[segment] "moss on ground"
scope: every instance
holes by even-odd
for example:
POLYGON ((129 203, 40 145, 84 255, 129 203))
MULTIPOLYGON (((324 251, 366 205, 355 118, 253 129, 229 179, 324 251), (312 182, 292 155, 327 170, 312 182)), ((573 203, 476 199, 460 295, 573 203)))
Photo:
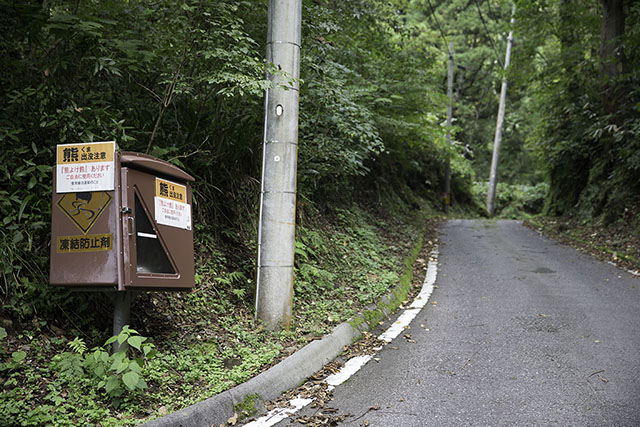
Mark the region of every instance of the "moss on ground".
POLYGON ((369 308, 364 311, 361 316, 357 316, 349 320, 349 322, 353 328, 359 330, 365 322, 368 324, 369 328, 375 327, 382 319, 394 311, 406 300, 410 290, 414 275, 414 265, 419 254, 423 248, 424 236, 424 231, 417 240, 407 257, 403 261, 404 267, 397 287, 385 298, 376 303, 374 307, 369 308))
POLYGON ((243 420, 256 414, 258 409, 256 407, 261 398, 258 394, 253 394, 249 395, 246 395, 244 399, 240 402, 234 405, 233 408, 238 417, 238 421, 243 420))

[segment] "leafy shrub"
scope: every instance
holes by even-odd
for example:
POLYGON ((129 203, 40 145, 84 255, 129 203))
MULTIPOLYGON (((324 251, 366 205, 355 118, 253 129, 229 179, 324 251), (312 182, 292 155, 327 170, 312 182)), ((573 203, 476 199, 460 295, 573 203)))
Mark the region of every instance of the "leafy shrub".
MULTIPOLYGON (((535 185, 524 185, 516 184, 498 183, 496 191, 495 216, 503 218, 520 218, 541 213, 544 206, 545 201, 549 188, 548 183, 539 183, 535 185)), ((473 188, 474 197, 479 204, 486 207, 486 201, 488 189, 488 182, 475 182, 473 188)))
POLYGON ((122 395, 126 392, 133 392, 145 389, 147 385, 143 377, 143 369, 146 361, 154 358, 156 354, 153 344, 146 342, 148 339, 126 325, 119 334, 108 339, 103 346, 93 348, 90 352, 86 352, 86 346, 82 339, 76 338, 68 344, 73 352, 64 352, 54 357, 52 361, 52 366, 68 383, 73 383, 89 377, 96 388, 103 389, 113 400, 114 405, 118 406, 122 395), (116 342, 121 349, 110 354, 109 347, 116 342))

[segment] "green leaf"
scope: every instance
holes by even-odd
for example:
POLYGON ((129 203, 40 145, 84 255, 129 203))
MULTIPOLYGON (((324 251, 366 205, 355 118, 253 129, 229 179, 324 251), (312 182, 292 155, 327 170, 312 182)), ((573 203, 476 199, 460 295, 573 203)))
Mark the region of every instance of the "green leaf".
POLYGON ((136 336, 130 336, 127 341, 127 343, 136 349, 140 351, 142 342, 146 340, 146 337, 136 336))
POLYGON ((113 391, 119 387, 119 382, 118 378, 114 375, 112 375, 108 380, 105 386, 105 389, 107 393, 111 394, 112 392, 113 391))
POLYGON ((113 362, 111 366, 110 370, 115 370, 119 367, 126 355, 123 351, 121 351, 116 353, 112 356, 113 362))
POLYGON ((123 375, 122 380, 129 390, 133 391, 135 389, 140 377, 138 373, 131 371, 123 375))
MULTIPOLYGON (((102 377, 105 373, 105 371, 104 366, 100 365, 98 365, 98 366, 94 368, 94 374, 98 377, 102 377)), ((102 385, 99 384, 98 386, 99 388, 103 386, 104 386, 104 381, 100 381, 102 385)))
POLYGON ((1 327, 0 328, 0 339, 3 339, 7 337, 8 335, 5 328, 1 327))
POLYGON ((127 339, 127 334, 120 333, 117 337, 118 344, 122 345, 127 339))
MULTIPOLYGON (((34 196, 32 193, 25 198, 20 207, 18 213, 18 220, 19 222, 21 218, 26 207, 28 203, 34 196)), ((32 177, 32 180, 36 178, 34 177, 32 177)), ((27 188, 31 189, 33 186, 27 188)))
POLYGON ((106 346, 107 345, 111 344, 116 341, 117 337, 118 338, 117 336, 113 336, 107 340, 104 345, 106 346))
POLYGON ((17 244, 18 243, 24 239, 24 236, 22 232, 19 231, 15 233, 13 239, 13 244, 17 244))
POLYGON ((24 351, 17 351, 12 353, 12 357, 14 361, 18 362, 24 360, 26 357, 26 352, 24 351))
POLYGON ((129 365, 129 363, 125 360, 126 361, 122 361, 118 366, 116 370, 116 373, 121 373, 128 369, 129 365))
POLYGON ((27 189, 29 190, 33 188, 37 183, 37 178, 34 176, 32 176, 29 181, 27 185, 27 189))
POLYGON ((131 361, 129 364, 128 369, 131 371, 136 372, 140 374, 141 372, 141 367, 137 361, 131 361))

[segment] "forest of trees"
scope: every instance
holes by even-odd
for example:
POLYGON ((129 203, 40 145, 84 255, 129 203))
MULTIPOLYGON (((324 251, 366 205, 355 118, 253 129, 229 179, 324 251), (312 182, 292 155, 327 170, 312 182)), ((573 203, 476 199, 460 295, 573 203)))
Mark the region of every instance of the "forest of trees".
MULTIPOLYGON (((266 1, 188 0, 179 1, 46 1, 2 2, 0 67, 1 215, 0 247, 4 306, 16 308, 23 297, 35 301, 46 281, 52 164, 55 144, 115 139, 121 149, 145 152, 173 162, 195 176, 195 211, 199 233, 215 237, 221 244, 250 245, 254 241, 259 184, 265 74, 266 1)), ((354 200, 379 200, 393 196, 410 204, 419 196, 439 205, 445 159, 452 158, 454 204, 470 204, 472 182, 487 180, 511 2, 498 0, 304 0, 299 169, 300 214, 308 205, 320 210, 354 200), (445 144, 447 42, 453 42, 456 67, 453 145, 445 144)), ((515 36, 500 174, 500 182, 549 185, 545 210, 547 214, 576 214, 585 219, 612 222, 626 214, 637 213, 640 190, 640 90, 638 84, 640 4, 621 0, 522 0, 517 2, 515 36)))
MULTIPOLYGON (((259 184, 265 74, 266 1, 192 0, 172 2, 75 0, 3 2, 0 72, 1 210, 3 221, 0 244, 4 300, 35 291, 46 281, 52 164, 55 144, 115 139, 121 149, 145 152, 173 162, 196 177, 195 206, 199 232, 242 246, 254 240, 259 184)), ((470 204, 472 182, 487 180, 511 2, 494 0, 345 0, 304 0, 299 169, 300 211, 308 204, 321 209, 354 199, 379 200, 393 193, 409 204, 415 195, 439 203, 445 158, 452 157, 454 204, 470 204), (453 146, 445 144, 447 42, 453 42, 456 70, 453 146)), ((517 2, 515 36, 499 181, 523 184, 549 183, 545 212, 552 215, 573 213, 588 219, 613 221, 631 210, 637 213, 640 190, 640 95, 638 81, 640 4, 621 0, 523 0, 517 2)))

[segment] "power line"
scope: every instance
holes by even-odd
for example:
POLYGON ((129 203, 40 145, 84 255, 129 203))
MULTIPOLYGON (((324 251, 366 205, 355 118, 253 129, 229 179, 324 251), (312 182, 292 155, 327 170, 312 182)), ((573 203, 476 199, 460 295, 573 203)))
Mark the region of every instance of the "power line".
POLYGON ((486 34, 489 39, 495 55, 497 59, 501 66, 502 67, 504 68, 504 65, 498 53, 492 37, 491 36, 488 30, 485 20, 483 16, 477 0, 474 1, 474 2, 476 6, 478 13, 479 16, 483 25, 486 34))
POLYGON ((432 16, 433 16, 441 36, 445 42, 445 46, 449 46, 449 43, 443 31, 439 21, 436 14, 435 15, 435 10, 432 5, 430 0, 427 0, 428 3, 431 10, 432 16))

